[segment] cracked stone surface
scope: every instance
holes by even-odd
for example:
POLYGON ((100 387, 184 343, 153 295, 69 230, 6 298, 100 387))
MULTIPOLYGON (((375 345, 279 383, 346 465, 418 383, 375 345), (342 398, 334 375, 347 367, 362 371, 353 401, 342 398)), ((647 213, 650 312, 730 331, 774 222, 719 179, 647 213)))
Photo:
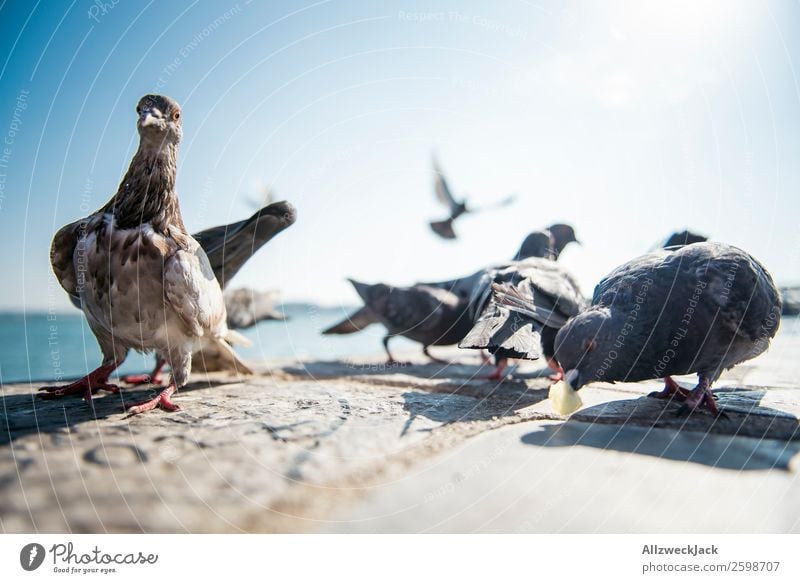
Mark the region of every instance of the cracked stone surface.
MULTIPOLYGON (((503 384, 482 380, 491 368, 479 365, 474 353, 450 350, 453 365, 423 364, 422 356, 407 366, 386 367, 376 362, 273 362, 257 376, 234 378, 219 374, 199 375, 174 399, 183 409, 175 413, 157 411, 126 418, 120 395, 98 395, 94 413, 78 398, 41 402, 30 385, 4 385, 0 400, 0 532, 442 532, 678 532, 683 531, 800 532, 800 392, 798 388, 800 336, 778 335, 770 352, 725 374, 714 391, 727 417, 716 419, 703 412, 678 417, 678 404, 646 398, 660 383, 594 384, 580 390, 585 406, 568 419, 554 413, 547 400, 548 374, 536 363, 522 363, 503 384)), ((122 391, 126 403, 144 398, 155 389, 129 388, 122 391)), ((692 378, 677 379, 691 387, 692 378)))

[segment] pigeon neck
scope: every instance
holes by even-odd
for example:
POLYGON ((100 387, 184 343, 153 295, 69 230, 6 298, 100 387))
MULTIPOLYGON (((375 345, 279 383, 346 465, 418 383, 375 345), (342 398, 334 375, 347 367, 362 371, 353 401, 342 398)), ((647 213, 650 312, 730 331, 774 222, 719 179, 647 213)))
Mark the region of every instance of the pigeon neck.
POLYGON ((127 172, 120 183, 117 193, 106 206, 106 210, 114 213, 116 228, 132 228, 148 222, 156 231, 165 232, 170 225, 176 226, 185 231, 180 212, 175 187, 177 164, 177 144, 168 144, 157 147, 142 142, 132 160, 127 172))

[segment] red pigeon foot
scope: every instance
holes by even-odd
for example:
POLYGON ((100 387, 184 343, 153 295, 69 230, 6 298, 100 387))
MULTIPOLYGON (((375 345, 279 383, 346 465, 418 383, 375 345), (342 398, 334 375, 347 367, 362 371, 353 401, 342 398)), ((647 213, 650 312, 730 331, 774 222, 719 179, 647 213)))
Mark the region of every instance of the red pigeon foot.
POLYGON ((111 372, 117 366, 101 366, 84 377, 66 385, 60 386, 48 386, 42 387, 38 390, 44 392, 38 396, 46 400, 51 400, 74 394, 82 394, 84 400, 91 405, 92 399, 92 395, 98 390, 105 390, 114 393, 119 393, 119 386, 108 383, 108 378, 111 372))
POLYGON ((486 380, 499 381, 505 380, 506 376, 503 373, 507 365, 507 358, 503 358, 497 360, 495 368, 490 375, 486 376, 486 380))
POLYGON ((174 385, 170 385, 160 392, 155 398, 138 403, 126 408, 126 412, 130 415, 136 415, 159 407, 167 411, 177 411, 180 407, 172 402, 170 397, 175 393, 176 389, 174 385))
POLYGON ((143 374, 127 375, 121 378, 125 383, 133 385, 152 384, 158 385, 163 383, 162 369, 165 364, 164 360, 158 360, 152 373, 148 374, 143 374))
POLYGON ((704 409, 716 416, 728 417, 725 413, 720 411, 717 405, 714 397, 710 389, 710 382, 706 377, 701 377, 699 383, 693 390, 689 391, 684 403, 678 410, 676 415, 680 415, 684 413, 692 413, 699 409, 704 409))
POLYGON ((660 399, 670 399, 674 397, 680 400, 685 400, 692 392, 681 387, 669 376, 664 378, 665 385, 663 391, 655 391, 648 394, 648 397, 660 399))

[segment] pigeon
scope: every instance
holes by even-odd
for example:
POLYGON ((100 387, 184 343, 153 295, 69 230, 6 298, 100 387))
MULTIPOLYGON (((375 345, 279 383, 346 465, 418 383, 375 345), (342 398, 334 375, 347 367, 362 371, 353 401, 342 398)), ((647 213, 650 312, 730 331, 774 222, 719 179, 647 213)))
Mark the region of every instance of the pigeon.
POLYGON ((556 334, 569 318, 577 314, 588 305, 574 277, 557 262, 543 258, 529 258, 487 270, 473 291, 470 303, 474 326, 458 345, 462 348, 486 349, 496 357, 496 368, 488 379, 501 380, 508 358, 517 358, 534 360, 543 355, 558 377, 562 371, 554 359, 556 334))
POLYGON ((664 389, 650 395, 659 398, 675 398, 685 402, 679 411, 693 411, 699 408, 718 414, 719 410, 710 389, 723 371, 765 352, 779 327, 782 300, 767 269, 748 253, 731 245, 715 242, 702 242, 647 254, 632 260, 615 269, 596 286, 590 307, 572 319, 558 332, 555 343, 555 356, 569 382, 576 390, 594 381, 622 382, 664 378, 664 389), (691 391, 680 387, 670 375, 698 374, 698 384, 691 391))
MULTIPOLYGON (((215 277, 223 290, 246 262, 264 245, 278 234, 294 224, 297 214, 295 207, 286 201, 270 203, 256 212, 250 217, 238 222, 206 229, 191 236, 200 244, 207 256, 215 277)), ((129 384, 159 384, 163 381, 162 370, 166 362, 165 358, 157 355, 155 367, 150 374, 132 374, 124 376, 122 380, 129 384)), ((235 303, 231 305, 230 297, 225 297, 228 327, 232 329, 249 327, 236 325, 243 320, 243 312, 238 309, 235 303)), ((213 349, 205 348, 203 360, 207 373, 215 370, 213 363, 225 364, 225 359, 211 358, 213 349)), ((264 313, 262 319, 270 319, 269 313, 263 301, 259 301, 259 313, 264 313)), ((233 335, 235 343, 250 345, 248 340, 233 335)), ((73 302, 80 309, 80 301, 73 297, 73 302)))
POLYGON ((515 200, 515 196, 510 196, 496 203, 478 208, 474 208, 468 207, 466 200, 457 201, 453 195, 450 189, 446 179, 440 168, 436 159, 433 159, 434 181, 434 187, 437 200, 448 209, 449 215, 446 219, 439 221, 434 221, 429 223, 430 227, 436 234, 445 239, 451 240, 456 239, 456 235, 453 225, 455 220, 463 214, 478 212, 492 208, 510 205, 515 200))
MULTIPOLYGON (((341 321, 324 330, 321 334, 328 335, 337 335, 352 334, 381 321, 379 317, 368 305, 364 305, 341 321)), ((492 266, 475 272, 467 276, 451 280, 436 282, 421 282, 414 285, 420 287, 434 287, 455 294, 460 300, 469 300, 475 287, 484 275, 488 269, 493 269, 499 266, 492 266)), ((526 237, 513 259, 517 260, 533 257, 554 258, 552 234, 548 231, 534 231, 526 237)), ((449 312, 455 318, 451 324, 455 324, 458 316, 455 312, 449 312)))
POLYGON ((251 373, 226 341, 229 336, 222 292, 206 253, 184 227, 175 188, 178 149, 182 134, 181 109, 177 102, 166 96, 146 94, 137 105, 139 146, 117 191, 103 207, 87 217, 62 227, 54 237, 51 247, 51 265, 60 284, 69 295, 77 298, 103 354, 101 366, 69 385, 42 387, 42 397, 48 400, 78 393, 93 407, 92 396, 98 389, 119 392, 119 387, 109 383, 110 374, 125 360, 129 350, 154 351, 166 359, 173 371, 169 384, 156 397, 126 408, 131 415, 158 408, 174 411, 180 407, 171 401, 173 394, 185 385, 191 371, 193 349, 203 345, 214 346, 238 372, 251 373))
MULTIPOLYGON (((468 300, 444 289, 422 285, 416 285, 408 287, 396 287, 381 283, 370 285, 350 279, 351 283, 361 297, 372 318, 383 324, 388 330, 382 341, 388 358, 387 364, 398 364, 389 350, 389 340, 395 336, 402 336, 423 344, 423 354, 435 362, 445 362, 429 354, 429 347, 433 345, 452 345, 457 343, 472 326, 468 311, 468 300)), ((343 322, 324 331, 323 334, 335 334, 348 333, 343 322)))
POLYGON ((683 230, 685 231, 676 232, 669 236, 662 246, 664 248, 687 245, 689 244, 708 241, 708 237, 694 233, 688 230, 683 230))
POLYGON ((574 229, 571 225, 559 223, 548 226, 547 231, 551 235, 554 259, 557 260, 568 244, 573 243, 581 244, 580 242, 576 237, 574 229))
POLYGON ((282 321, 287 319, 287 316, 276 308, 280 295, 277 290, 265 291, 264 292, 245 288, 235 289, 224 293, 228 327, 234 329, 243 329, 251 327, 261 321, 274 320, 282 321))

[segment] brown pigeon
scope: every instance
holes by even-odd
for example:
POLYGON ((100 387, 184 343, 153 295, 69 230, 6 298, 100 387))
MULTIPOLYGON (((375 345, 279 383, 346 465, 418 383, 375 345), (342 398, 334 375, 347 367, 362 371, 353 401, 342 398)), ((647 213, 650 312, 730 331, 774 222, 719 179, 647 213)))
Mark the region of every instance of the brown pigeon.
POLYGON ((194 349, 213 345, 239 372, 250 372, 235 354, 226 340, 229 336, 222 292, 205 252, 184 227, 175 190, 178 146, 182 136, 181 108, 172 98, 158 95, 145 95, 137 105, 139 146, 114 196, 98 211, 58 230, 51 245, 51 264, 60 283, 70 296, 76 296, 104 355, 101 365, 83 378, 65 386, 42 387, 43 398, 51 399, 78 393, 91 405, 93 393, 100 389, 118 392, 118 387, 109 383, 109 376, 124 360, 129 350, 154 351, 165 358, 172 370, 171 383, 154 398, 127 408, 132 415, 159 407, 172 411, 179 408, 170 398, 188 380, 194 349))

